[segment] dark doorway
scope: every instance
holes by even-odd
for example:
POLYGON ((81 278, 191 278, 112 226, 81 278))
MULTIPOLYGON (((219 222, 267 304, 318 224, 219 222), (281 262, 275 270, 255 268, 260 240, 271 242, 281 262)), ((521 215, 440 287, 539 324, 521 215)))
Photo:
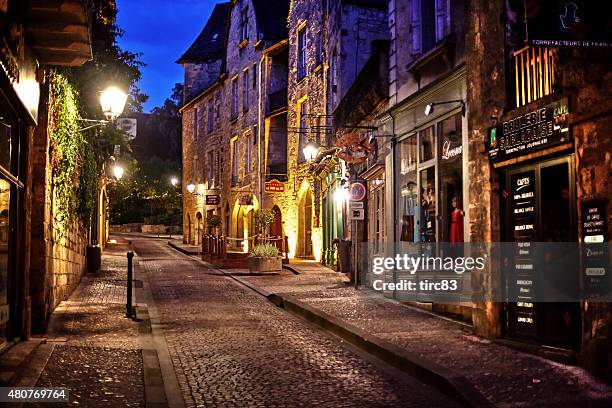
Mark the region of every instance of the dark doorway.
MULTIPOLYGON (((533 271, 517 271, 515 266, 518 255, 504 267, 506 294, 517 291, 518 280, 532 282, 532 292, 522 301, 506 302, 506 323, 507 335, 549 345, 574 349, 578 349, 580 334, 580 302, 558 302, 546 301, 551 290, 558 290, 578 299, 579 277, 578 258, 570 255, 573 246, 569 244, 568 251, 560 253, 558 249, 550 248, 544 243, 574 243, 577 239, 577 229, 574 170, 572 156, 519 167, 506 171, 505 177, 506 183, 502 197, 503 233, 507 242, 542 243, 530 250, 529 259, 520 259, 521 264, 535 264, 533 271), (529 300, 532 295, 535 301, 529 300)), ((568 244, 555 244, 563 247, 568 244)))
POLYGON ((278 206, 275 206, 271 209, 274 213, 274 219, 270 226, 270 236, 273 237, 281 237, 283 236, 282 225, 282 215, 280 210, 278 206))

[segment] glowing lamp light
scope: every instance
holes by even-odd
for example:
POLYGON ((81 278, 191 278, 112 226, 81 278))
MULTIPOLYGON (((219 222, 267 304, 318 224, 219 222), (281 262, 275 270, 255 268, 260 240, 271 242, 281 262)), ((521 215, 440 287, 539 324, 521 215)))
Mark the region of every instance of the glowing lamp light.
POLYGON ((316 143, 312 142, 308 142, 303 148, 303 153, 305 160, 309 162, 313 162, 317 157, 319 153, 319 147, 316 143))
POLYGON ((116 87, 109 87, 100 94, 100 102, 102 110, 107 119, 112 121, 118 117, 123 112, 127 99, 128 95, 116 87))
POLYGON ((424 113, 428 116, 433 113, 434 109, 433 103, 432 105, 431 103, 426 105, 424 113))
POLYGON ((195 191, 196 187, 194 183, 189 183, 187 186, 187 191, 191 194, 193 194, 195 191))
POLYGON ((178 183, 178 178, 176 177, 171 177, 170 182, 173 187, 176 187, 178 183))
POLYGON ((342 205, 349 200, 350 196, 348 189, 343 188, 339 188, 335 190, 334 194, 334 198, 335 200, 338 205, 342 205))
POLYGON ((122 167, 119 165, 115 165, 113 169, 113 173, 116 179, 119 180, 123 177, 124 171, 123 167, 122 167))

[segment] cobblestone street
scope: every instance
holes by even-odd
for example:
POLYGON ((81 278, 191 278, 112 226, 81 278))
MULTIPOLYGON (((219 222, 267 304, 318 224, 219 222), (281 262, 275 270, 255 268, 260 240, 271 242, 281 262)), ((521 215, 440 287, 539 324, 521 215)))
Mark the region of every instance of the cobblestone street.
POLYGON ((278 407, 319 406, 340 407, 392 407, 455 406, 454 401, 403 373, 390 368, 347 345, 340 339, 327 334, 307 322, 287 313, 238 283, 169 248, 163 240, 133 240, 139 266, 147 274, 165 333, 170 352, 187 407, 202 406, 242 407, 255 406, 278 407))

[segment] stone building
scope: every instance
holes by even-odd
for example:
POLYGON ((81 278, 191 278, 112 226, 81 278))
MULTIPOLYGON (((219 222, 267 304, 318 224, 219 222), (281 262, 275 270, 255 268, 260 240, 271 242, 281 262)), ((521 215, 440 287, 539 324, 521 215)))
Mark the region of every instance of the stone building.
POLYGON ((40 332, 45 329, 50 313, 58 303, 66 298, 78 283, 85 268, 85 248, 89 232, 79 223, 69 226, 59 239, 53 236, 56 210, 52 192, 53 179, 49 155, 48 108, 51 102, 47 80, 48 68, 54 66, 79 66, 92 58, 90 31, 91 10, 87 1, 60 1, 49 4, 14 1, 0 2, 1 63, 4 69, 0 73, 0 115, 2 119, 0 126, 0 351, 18 339, 28 338, 32 331, 40 332))
POLYGON ((236 250, 247 250, 256 234, 253 213, 262 206, 263 190, 266 174, 285 172, 286 152, 278 148, 286 143, 286 130, 283 110, 286 104, 286 23, 288 2, 279 0, 272 4, 259 0, 243 0, 217 5, 206 26, 191 48, 177 61, 185 66, 185 84, 187 99, 181 111, 183 115, 184 242, 199 244, 206 225, 205 219, 213 214, 220 216, 222 221, 222 233, 236 250))
POLYGON ((332 114, 344 96, 354 84, 363 67, 374 53, 373 41, 388 38, 386 18, 386 1, 331 1, 325 2, 304 0, 291 2, 289 17, 288 141, 289 184, 293 189, 293 199, 288 200, 289 205, 288 212, 296 217, 285 224, 293 255, 300 257, 313 258, 326 264, 335 265, 335 248, 332 244, 334 239, 342 239, 345 235, 343 205, 333 198, 347 167, 332 154, 335 149, 336 129, 332 114), (311 141, 321 147, 321 152, 314 163, 308 163, 303 154, 303 147, 311 141))
MULTIPOLYGON (((553 346, 562 357, 573 360, 596 372, 610 376, 612 372, 612 306, 610 302, 609 257, 601 245, 611 240, 612 210, 610 196, 612 177, 612 140, 608 134, 612 122, 612 83, 610 33, 602 30, 607 18, 595 4, 582 3, 580 24, 584 30, 574 30, 577 21, 565 21, 560 26, 558 10, 545 6, 530 11, 526 24, 524 2, 469 0, 466 44, 475 44, 466 51, 469 118, 468 146, 469 166, 468 171, 469 221, 466 225, 466 237, 473 241, 488 242, 581 242, 584 249, 582 256, 566 256, 577 252, 574 244, 559 244, 563 249, 549 252, 547 261, 557 266, 550 280, 538 269, 521 274, 513 261, 508 268, 492 268, 476 278, 482 295, 474 305, 472 317, 475 330, 482 336, 510 338, 529 349, 543 354, 553 346), (551 287, 560 282, 566 282, 570 300, 552 302, 542 298, 551 287), (528 298, 518 302, 511 297, 515 290, 528 294, 528 298), (528 200, 518 199, 520 191, 528 191, 528 200), (526 282, 536 289, 525 289, 526 282)), ((527 263, 537 261, 537 253, 530 253, 527 263)))

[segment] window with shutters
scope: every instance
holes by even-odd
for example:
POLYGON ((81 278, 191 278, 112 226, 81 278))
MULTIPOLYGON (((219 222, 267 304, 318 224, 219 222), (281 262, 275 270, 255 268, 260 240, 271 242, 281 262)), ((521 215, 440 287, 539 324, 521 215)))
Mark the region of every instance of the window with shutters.
POLYGON ((199 125, 198 116, 198 109, 196 108, 194 109, 193 124, 193 135, 194 141, 198 141, 198 129, 199 125))
POLYGON ((232 98, 231 105, 231 119, 233 120, 237 118, 238 116, 238 77, 237 77, 233 79, 232 78, 231 89, 231 94, 232 98))
POLYGON ((247 69, 243 71, 243 112, 247 112, 249 109, 249 73, 248 69, 247 69))
POLYGON ((215 175, 215 164, 214 162, 215 158, 214 153, 215 152, 211 151, 207 153, 207 172, 208 188, 210 189, 214 188, 216 184, 215 175))
POLYGON ((418 54, 425 53, 434 47, 435 44, 449 34, 449 0, 412 0, 411 5, 411 26, 410 24, 412 43, 412 54, 418 54))
POLYGON ((306 30, 305 26, 298 30, 297 39, 297 70, 298 80, 300 80, 306 76, 307 72, 307 47, 306 30))
POLYGON ((214 130, 214 122, 215 118, 214 111, 214 101, 211 97, 210 101, 209 99, 207 105, 208 112, 207 110, 207 132, 210 133, 214 130))

